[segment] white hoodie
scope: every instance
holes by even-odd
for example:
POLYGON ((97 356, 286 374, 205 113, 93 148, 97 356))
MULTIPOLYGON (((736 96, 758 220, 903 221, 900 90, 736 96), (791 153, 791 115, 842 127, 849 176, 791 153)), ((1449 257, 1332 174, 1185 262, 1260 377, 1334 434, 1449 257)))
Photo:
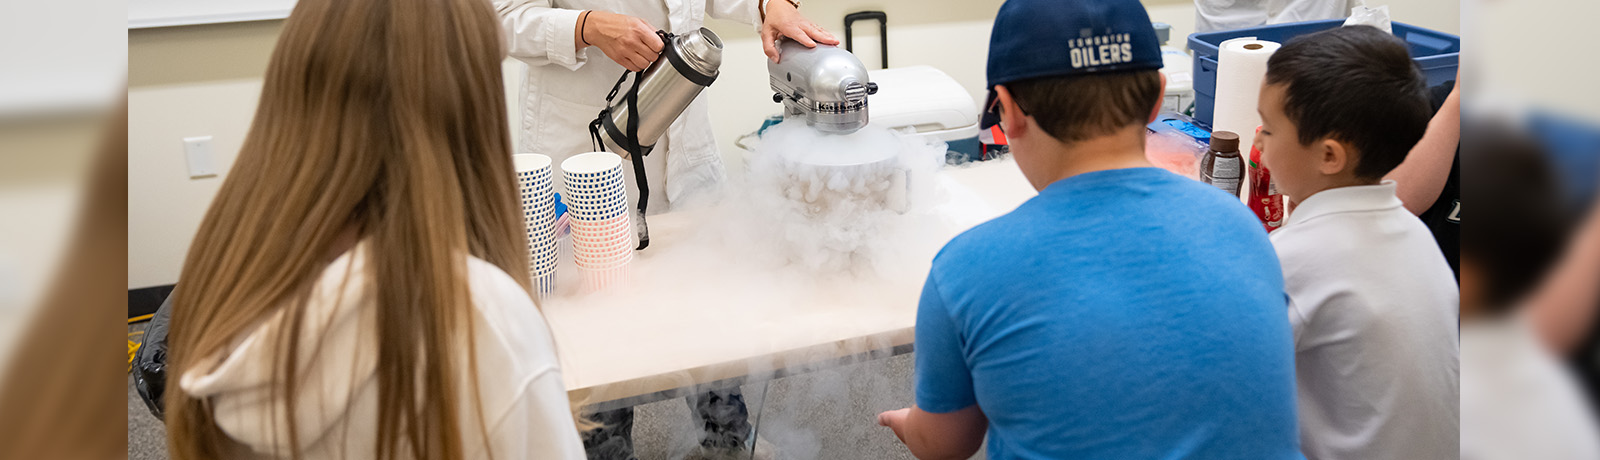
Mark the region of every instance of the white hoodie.
MULTIPOLYGON (((303 378, 297 401, 298 446, 289 446, 284 401, 272 399, 272 372, 278 331, 286 317, 280 311, 236 341, 235 347, 204 360, 182 375, 179 384, 192 397, 209 399, 217 425, 237 443, 230 458, 287 458, 291 448, 307 460, 373 458, 377 432, 376 319, 365 255, 368 245, 363 242, 331 263, 316 283, 309 299, 298 359, 303 378)), ((495 459, 582 459, 585 455, 571 417, 549 329, 526 292, 505 272, 481 259, 468 257, 467 272, 472 300, 479 390, 488 445, 495 459)), ((463 393, 456 396, 464 448, 468 459, 486 458, 484 432, 479 427, 477 405, 473 403, 469 376, 463 371, 457 381, 463 393)), ((461 353, 456 362, 467 367, 466 346, 452 346, 461 353)))

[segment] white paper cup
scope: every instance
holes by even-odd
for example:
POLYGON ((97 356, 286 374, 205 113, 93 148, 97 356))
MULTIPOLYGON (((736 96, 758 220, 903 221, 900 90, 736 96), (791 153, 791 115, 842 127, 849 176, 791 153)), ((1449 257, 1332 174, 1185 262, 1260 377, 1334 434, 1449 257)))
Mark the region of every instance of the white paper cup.
POLYGON ((622 168, 622 158, 616 154, 605 152, 589 152, 570 157, 561 163, 561 169, 565 174, 577 177, 594 177, 613 170, 622 168))
POLYGON ((612 219, 622 216, 628 215, 628 209, 625 207, 618 207, 602 210, 588 210, 579 208, 569 207, 568 212, 572 215, 575 221, 600 221, 612 219))
POLYGON ((582 220, 573 221, 569 224, 572 228, 574 232, 581 232, 589 234, 599 234, 631 228, 631 219, 620 217, 607 220, 586 221, 582 220))
POLYGON ((631 266, 625 265, 617 267, 597 270, 578 269, 584 279, 585 289, 591 292, 602 291, 623 286, 631 282, 631 266))
POLYGON ((611 260, 599 261, 592 261, 581 259, 575 261, 575 265, 580 268, 594 270, 612 268, 632 263, 634 259, 630 256, 620 258, 611 260))

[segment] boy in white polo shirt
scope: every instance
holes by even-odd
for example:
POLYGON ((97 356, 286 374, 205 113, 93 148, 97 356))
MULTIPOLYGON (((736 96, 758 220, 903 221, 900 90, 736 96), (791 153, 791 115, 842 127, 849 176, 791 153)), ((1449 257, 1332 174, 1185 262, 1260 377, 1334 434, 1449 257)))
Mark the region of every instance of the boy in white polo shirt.
POLYGON ((1299 424, 1303 453, 1311 459, 1459 459, 1459 395, 1458 292, 1452 272, 1426 226, 1402 206, 1392 182, 1381 182, 1423 135, 1431 116, 1423 78, 1401 40, 1368 26, 1331 29, 1292 40, 1271 56, 1258 107, 1264 124, 1257 143, 1279 189, 1296 206, 1284 227, 1270 236, 1283 267, 1296 355, 1299 424))

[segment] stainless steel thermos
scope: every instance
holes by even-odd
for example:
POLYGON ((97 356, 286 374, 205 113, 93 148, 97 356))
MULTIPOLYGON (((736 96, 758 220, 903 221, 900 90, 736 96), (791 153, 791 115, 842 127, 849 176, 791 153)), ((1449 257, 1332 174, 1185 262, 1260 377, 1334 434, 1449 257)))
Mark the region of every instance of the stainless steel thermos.
POLYGON ((607 150, 628 158, 632 151, 648 153, 668 127, 686 108, 700 92, 711 84, 719 74, 723 46, 720 38, 707 28, 701 28, 693 32, 674 36, 667 36, 661 56, 637 77, 637 139, 630 139, 627 132, 630 119, 636 114, 628 108, 626 95, 613 94, 609 107, 597 121, 600 125, 597 133, 607 150))

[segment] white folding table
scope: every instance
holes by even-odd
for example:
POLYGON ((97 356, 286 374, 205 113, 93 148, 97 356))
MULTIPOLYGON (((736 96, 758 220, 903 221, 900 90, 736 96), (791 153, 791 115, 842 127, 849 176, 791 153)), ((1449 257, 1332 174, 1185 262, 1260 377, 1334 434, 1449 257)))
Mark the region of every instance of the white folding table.
MULTIPOLYGON (((718 224, 710 215, 676 211, 649 218, 652 245, 634 260, 634 279, 625 292, 590 294, 563 292, 544 300, 542 310, 555 338, 570 399, 593 410, 611 410, 851 363, 908 353, 912 349, 917 301, 929 266, 941 242, 980 221, 1007 212, 1035 194, 1012 161, 1001 160, 942 170, 937 181, 943 191, 941 209, 962 217, 941 232, 939 243, 900 256, 901 272, 885 276, 811 276, 784 272, 793 268, 748 263, 737 256, 705 248, 704 226, 718 224)), ((556 276, 577 276, 568 266, 556 276)), ((578 280, 558 280, 570 286, 578 280)))

